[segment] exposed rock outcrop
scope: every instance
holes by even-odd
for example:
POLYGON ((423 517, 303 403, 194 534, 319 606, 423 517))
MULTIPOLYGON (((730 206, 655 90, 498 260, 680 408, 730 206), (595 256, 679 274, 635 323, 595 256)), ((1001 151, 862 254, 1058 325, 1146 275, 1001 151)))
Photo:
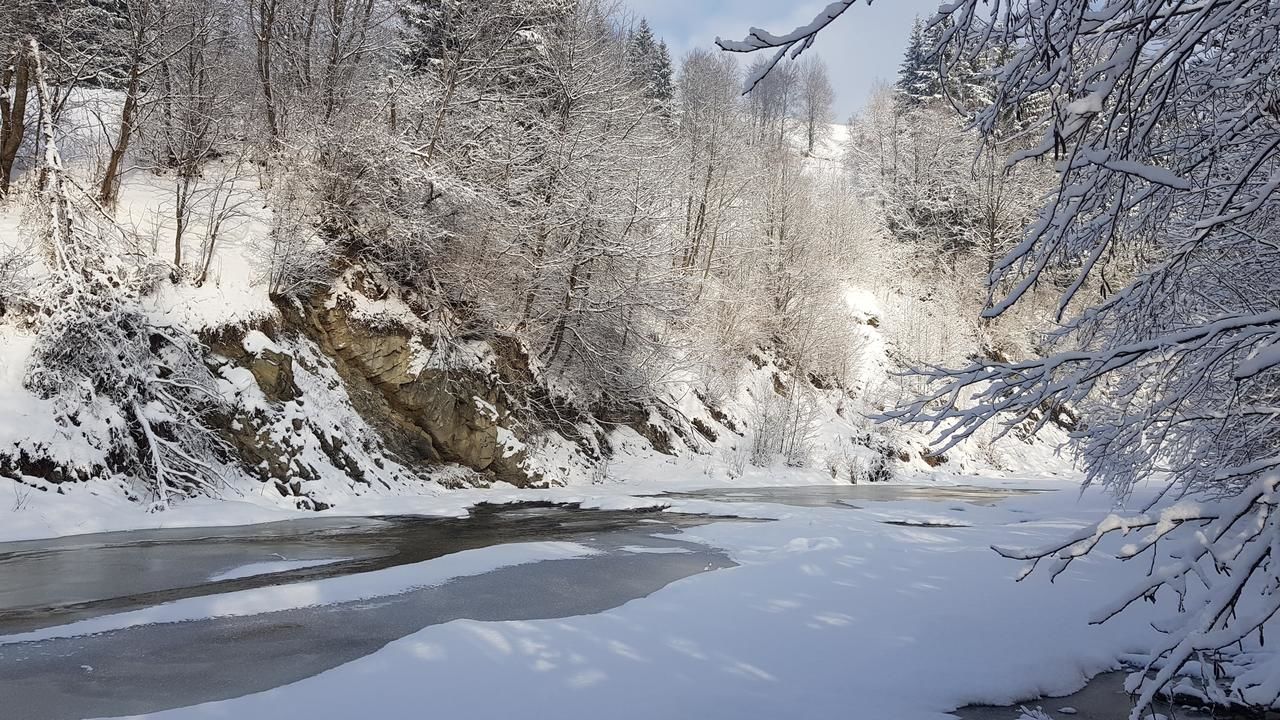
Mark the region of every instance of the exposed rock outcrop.
POLYGON ((496 379, 474 369, 434 368, 421 360, 422 345, 409 330, 393 326, 374 327, 354 317, 349 297, 340 295, 333 301, 318 300, 307 307, 307 330, 321 349, 335 359, 337 368, 354 397, 362 396, 356 407, 366 419, 382 428, 391 439, 391 447, 402 452, 409 445, 411 462, 451 462, 521 487, 542 479, 533 477, 521 467, 520 453, 503 452, 499 442, 499 420, 507 416, 505 404, 496 387, 496 379))

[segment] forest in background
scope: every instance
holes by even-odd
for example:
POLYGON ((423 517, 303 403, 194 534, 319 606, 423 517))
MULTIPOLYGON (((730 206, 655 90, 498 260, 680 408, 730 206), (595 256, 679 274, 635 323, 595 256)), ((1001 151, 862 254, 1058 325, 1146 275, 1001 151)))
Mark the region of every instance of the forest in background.
POLYGON ((0 27, 5 56, 0 114, 0 193, 19 223, 0 260, 0 297, 7 321, 31 327, 37 336, 21 380, 26 390, 55 404, 60 426, 82 428, 87 414, 102 424, 80 433, 104 450, 115 470, 146 479, 157 494, 216 492, 227 449, 212 428, 224 404, 202 348, 223 323, 157 322, 154 306, 169 290, 228 284, 230 271, 280 308, 304 311, 357 267, 405 299, 430 346, 446 354, 475 341, 512 349, 524 360, 541 417, 585 416, 608 422, 665 402, 676 382, 712 405, 730 403, 744 380, 744 359, 762 351, 791 378, 753 408, 751 462, 823 463, 811 443, 819 390, 836 388, 878 413, 909 399, 925 385, 900 377, 869 387, 855 376, 868 342, 848 312, 851 287, 871 292, 882 307, 892 370, 988 357, 1007 360, 1037 352, 1039 310, 1031 306, 993 322, 976 320, 989 299, 984 278, 1034 215, 1053 174, 1044 168, 1006 171, 1002 159, 1035 131, 1032 115, 1007 118, 993 141, 968 130, 968 121, 993 90, 983 58, 945 84, 930 51, 938 36, 917 22, 896 85, 880 89, 859 116, 835 123, 828 69, 819 57, 779 67, 745 95, 743 82, 760 68, 709 48, 675 60, 647 24, 608 2, 510 0, 481 4, 450 0, 184 0, 175 3, 23 0, 0 27), (131 179, 146 185, 145 198, 125 197, 131 179))

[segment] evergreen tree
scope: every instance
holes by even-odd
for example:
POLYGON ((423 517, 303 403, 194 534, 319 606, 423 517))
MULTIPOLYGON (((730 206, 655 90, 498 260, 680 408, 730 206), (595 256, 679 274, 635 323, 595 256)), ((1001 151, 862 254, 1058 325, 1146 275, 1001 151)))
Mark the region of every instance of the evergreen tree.
POLYGON ((630 33, 627 39, 627 54, 629 62, 636 68, 643 72, 647 67, 652 57, 656 54, 657 42, 646 19, 642 18, 635 30, 630 33))
POLYGON ((421 71, 429 67, 432 61, 441 57, 445 50, 448 23, 451 8, 446 6, 457 4, 447 0, 407 0, 400 5, 400 14, 404 24, 404 39, 403 60, 406 66, 414 70, 421 71))
POLYGON ((933 33, 926 32, 924 23, 918 16, 914 22, 903 60, 900 66, 896 88, 902 102, 912 106, 916 106, 941 96, 941 85, 937 64, 931 59, 932 37, 933 33))
POLYGON ((646 19, 641 19, 637 29, 630 34, 627 40, 627 58, 638 83, 643 87, 646 96, 662 104, 668 103, 673 97, 673 74, 669 51, 665 43, 656 39, 646 19))
POLYGON ((944 55, 939 49, 943 29, 941 25, 928 26, 918 17, 914 23, 899 71, 896 86, 900 102, 910 108, 932 103, 950 104, 959 108, 966 114, 989 101, 991 92, 991 80, 982 71, 984 67, 994 65, 985 58, 955 58, 944 55))
POLYGON ((674 95, 673 74, 672 64, 668 47, 665 42, 660 40, 654 60, 653 75, 653 98, 664 104, 672 100, 674 95))
POLYGON ((127 85, 128 73, 128 54, 125 48, 128 42, 129 27, 128 0, 88 0, 80 4, 70 4, 67 13, 71 14, 66 25, 66 44, 72 50, 67 57, 59 58, 64 64, 83 67, 93 76, 84 78, 85 84, 114 89, 122 89, 127 85))

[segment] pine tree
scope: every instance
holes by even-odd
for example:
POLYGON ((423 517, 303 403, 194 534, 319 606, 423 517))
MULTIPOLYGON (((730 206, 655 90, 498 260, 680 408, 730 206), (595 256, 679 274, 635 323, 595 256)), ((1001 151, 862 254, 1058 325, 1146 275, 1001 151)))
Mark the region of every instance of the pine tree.
POLYGON ((908 107, 917 107, 924 104, 940 103, 953 105, 967 114, 990 99, 990 79, 983 73, 983 68, 993 64, 981 59, 948 57, 939 51, 943 29, 942 25, 926 26, 923 20, 916 18, 899 71, 896 87, 900 101, 908 107))
POLYGON ((651 57, 656 53, 657 42, 646 19, 642 18, 636 29, 629 34, 627 41, 627 54, 629 62, 636 68, 642 71, 646 69, 651 57))
POLYGON ((404 26, 404 41, 403 60, 406 66, 414 70, 421 71, 429 67, 433 59, 439 59, 443 53, 446 40, 446 26, 449 0, 407 0, 400 5, 400 13, 404 26))
POLYGON ((941 84, 936 62, 932 62, 930 58, 931 52, 930 33, 926 32, 924 23, 918 16, 914 23, 898 76, 896 87, 903 102, 912 106, 916 106, 941 96, 941 84))
POLYGON ((84 78, 85 84, 114 89, 124 89, 128 80, 128 54, 125 48, 128 42, 129 27, 128 0, 88 0, 79 6, 73 5, 74 18, 67 23, 66 44, 75 49, 70 57, 61 58, 64 64, 81 64, 93 76, 84 78))
POLYGON ((666 42, 660 40, 654 60, 653 75, 653 98, 663 104, 670 102, 674 97, 673 70, 669 50, 666 42))
POLYGON ((665 43, 656 39, 646 19, 641 19, 637 29, 630 34, 627 40, 627 58, 638 83, 643 87, 646 96, 661 104, 667 104, 673 97, 673 72, 669 51, 665 43))

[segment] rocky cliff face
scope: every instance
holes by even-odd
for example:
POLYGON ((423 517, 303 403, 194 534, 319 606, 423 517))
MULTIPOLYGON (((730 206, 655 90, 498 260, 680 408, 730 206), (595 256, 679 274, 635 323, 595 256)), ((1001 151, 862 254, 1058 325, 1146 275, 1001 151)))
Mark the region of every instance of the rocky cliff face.
POLYGON ((521 454, 499 446, 499 421, 509 415, 496 386, 497 376, 477 368, 443 368, 427 366, 420 359, 423 338, 414 337, 407 329, 396 327, 373 327, 353 317, 351 304, 341 295, 334 301, 313 303, 308 310, 309 331, 320 348, 335 359, 338 371, 349 386, 363 390, 364 401, 357 405, 363 416, 387 428, 400 446, 411 445, 413 462, 453 462, 485 475, 520 486, 539 481, 521 467, 521 454))
POLYGON ((282 320, 246 330, 225 330, 207 339, 211 365, 222 380, 231 415, 218 424, 233 451, 231 461, 303 509, 323 509, 335 503, 335 485, 351 496, 417 484, 482 485, 498 480, 521 486, 554 484, 561 480, 527 468, 524 443, 520 442, 501 387, 502 376, 483 343, 470 357, 441 359, 429 349, 436 341, 406 306, 396 306, 387 314, 386 302, 371 302, 359 283, 338 282, 330 292, 301 307, 282 308, 282 320))

